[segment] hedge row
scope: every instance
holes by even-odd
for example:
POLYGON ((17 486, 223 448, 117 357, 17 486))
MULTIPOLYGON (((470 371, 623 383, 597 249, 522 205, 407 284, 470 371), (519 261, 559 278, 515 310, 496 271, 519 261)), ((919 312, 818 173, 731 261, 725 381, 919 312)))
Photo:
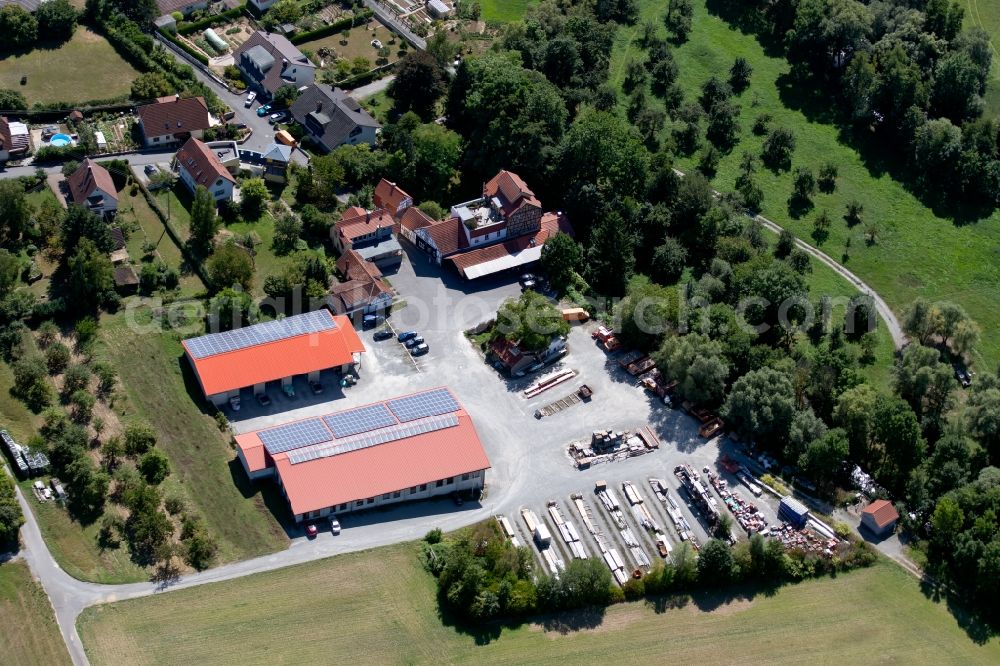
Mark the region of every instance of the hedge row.
POLYGON ((177 25, 177 30, 178 34, 185 35, 236 19, 243 15, 244 5, 192 22, 183 22, 177 25))
POLYGON ((299 44, 321 38, 341 31, 348 28, 367 22, 375 13, 371 10, 366 8, 352 17, 345 18, 318 29, 297 34, 289 39, 294 44, 299 44))
POLYGON ((205 285, 209 284, 208 276, 203 266, 191 252, 189 245, 181 239, 156 199, 142 182, 135 181, 138 186, 141 193, 154 213, 160 220, 168 234, 180 250, 183 257, 192 270, 199 276, 205 285))
POLYGON ((386 70, 392 67, 392 65, 387 65, 382 67, 376 68, 364 73, 352 76, 336 83, 338 87, 346 89, 352 89, 370 83, 383 77, 386 70))
POLYGON ((209 58, 200 51, 193 48, 186 42, 177 38, 177 37, 168 31, 161 28, 158 32, 162 36, 194 58, 206 66, 209 64, 209 58))

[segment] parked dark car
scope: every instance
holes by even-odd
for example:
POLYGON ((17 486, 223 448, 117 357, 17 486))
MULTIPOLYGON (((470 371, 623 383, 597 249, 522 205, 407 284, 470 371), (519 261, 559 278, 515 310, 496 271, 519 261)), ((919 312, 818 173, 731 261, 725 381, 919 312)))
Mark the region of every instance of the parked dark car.
POLYGON ((426 343, 422 343, 410 349, 411 356, 420 356, 428 353, 429 349, 428 345, 426 343))
POLYGON ((398 334, 397 339, 399 342, 404 343, 408 340, 418 336, 418 333, 415 331, 405 331, 398 334))
POLYGON ((155 174, 157 170, 155 166, 151 164, 149 164, 144 167, 144 171, 146 175, 151 175, 155 174))
POLYGON ((373 328, 385 322, 385 317, 381 315, 369 314, 363 317, 362 323, 363 329, 368 329, 373 328))
POLYGON ((408 349, 412 349, 424 343, 425 341, 423 337, 418 335, 417 337, 412 338, 408 340, 404 343, 408 349))
POLYGON ((373 340, 377 341, 381 341, 391 339, 393 335, 392 331, 388 329, 381 329, 383 330, 376 331, 373 336, 373 340))
POLYGON ((323 386, 320 382, 316 381, 310 381, 309 384, 313 394, 317 395, 322 394, 324 390, 323 386))
POLYGON ((255 396, 260 405, 265 407, 271 405, 271 400, 266 393, 260 393, 255 396))
POLYGON ((464 500, 459 492, 452 492, 451 496, 454 502, 457 506, 461 506, 464 504, 464 500))

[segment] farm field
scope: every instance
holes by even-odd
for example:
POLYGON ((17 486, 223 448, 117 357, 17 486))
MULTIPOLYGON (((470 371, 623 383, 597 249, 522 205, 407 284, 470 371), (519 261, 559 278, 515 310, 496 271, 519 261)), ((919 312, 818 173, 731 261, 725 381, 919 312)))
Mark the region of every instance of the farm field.
POLYGON ((111 45, 100 35, 84 27, 78 27, 72 39, 54 48, 41 47, 22 55, 3 55, 0 59, 0 88, 14 89, 23 93, 28 103, 81 102, 97 99, 109 99, 129 94, 132 81, 139 76, 139 72, 119 56, 111 45), (23 86, 19 85, 22 75, 27 75, 29 81, 23 86))
POLYGON ((4 663, 26 666, 45 666, 71 663, 56 624, 53 609, 41 585, 34 581, 26 564, 21 561, 10 561, 0 564, 0 626, 4 627, 0 634, 0 650, 4 663))
POLYGON ((143 312, 130 311, 102 318, 98 356, 109 360, 118 369, 122 391, 132 406, 131 412, 149 422, 158 437, 157 446, 169 456, 171 473, 166 482, 188 497, 191 505, 203 516, 210 531, 219 541, 219 562, 240 560, 281 550, 288 544, 285 533, 266 505, 261 490, 249 484, 230 445, 229 436, 220 431, 214 419, 202 405, 197 382, 184 359, 180 339, 201 332, 201 320, 192 307, 191 323, 183 335, 162 331, 154 324, 142 320, 143 312))
POLYGON ((86 609, 77 624, 92 664, 129 664, 242 663, 247 654, 265 655, 273 663, 488 663, 537 662, 595 663, 613 659, 645 664, 669 655, 675 663, 718 663, 726 645, 748 662, 785 663, 870 663, 874 654, 906 664, 988 664, 1000 660, 1000 639, 978 645, 962 631, 943 603, 931 602, 920 593, 916 580, 894 565, 882 562, 871 569, 781 588, 774 594, 739 593, 730 598, 709 594, 664 600, 662 606, 641 602, 616 605, 602 614, 585 612, 553 617, 514 628, 493 627, 476 636, 442 624, 438 616, 433 579, 419 566, 415 542, 321 561, 222 583, 86 609))
MULTIPOLYGON (((918 295, 931 300, 949 300, 961 304, 980 325, 983 332, 977 362, 982 369, 992 369, 1000 360, 1000 313, 993 298, 1000 286, 994 251, 1000 243, 1000 213, 962 225, 940 216, 919 201, 879 166, 877 156, 864 156, 839 140, 839 128, 827 122, 828 103, 808 98, 802 91, 783 85, 789 68, 785 60, 768 56, 753 36, 741 33, 707 11, 705 0, 695 1, 694 28, 688 41, 674 51, 680 71, 680 83, 688 100, 696 98, 703 83, 712 75, 725 79, 735 57, 746 57, 754 69, 750 88, 735 100, 742 106, 740 144, 721 160, 714 183, 718 190, 733 190, 743 151, 759 154, 763 139, 752 134, 751 127, 756 116, 766 112, 773 116, 773 125, 791 128, 798 139, 791 165, 811 167, 814 172, 827 160, 839 166, 836 192, 814 196, 815 209, 796 220, 791 216, 786 203, 792 188, 791 172, 777 174, 760 167, 757 180, 765 193, 762 213, 810 242, 813 218, 825 208, 835 221, 822 250, 838 258, 849 239, 851 243, 848 267, 869 283, 900 314, 918 295), (842 220, 847 203, 855 199, 863 203, 865 223, 850 230, 842 220), (863 228, 870 222, 878 226, 877 243, 866 245, 863 228)), ((665 4, 647 0, 640 2, 642 17, 636 26, 618 31, 611 63, 611 80, 620 86, 628 60, 645 56, 635 41, 646 18, 660 25, 665 4)), ((678 160, 682 170, 694 169, 698 154, 678 160)))
POLYGON ((513 22, 519 20, 523 15, 528 6, 535 4, 536 0, 480 0, 482 20, 489 22, 513 22))

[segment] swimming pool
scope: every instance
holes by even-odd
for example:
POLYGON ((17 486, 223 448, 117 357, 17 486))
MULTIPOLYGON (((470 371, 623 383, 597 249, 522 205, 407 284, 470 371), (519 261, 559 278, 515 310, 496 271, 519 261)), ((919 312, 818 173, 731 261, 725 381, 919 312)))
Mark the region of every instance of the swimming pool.
POLYGON ((72 144, 72 138, 68 135, 62 133, 58 133, 53 135, 50 140, 50 145, 60 147, 72 144))

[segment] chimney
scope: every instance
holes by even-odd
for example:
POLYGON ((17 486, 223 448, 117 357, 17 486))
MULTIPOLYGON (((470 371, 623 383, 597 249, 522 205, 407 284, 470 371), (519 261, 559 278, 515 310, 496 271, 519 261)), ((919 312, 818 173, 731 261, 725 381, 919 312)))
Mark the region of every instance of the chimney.
POLYGON ((316 105, 316 111, 317 113, 321 112, 323 108, 323 104, 322 100, 317 100, 316 105))
POLYGON ((366 211, 366 224, 369 224, 370 222, 371 216, 371 212, 370 211, 366 211))
POLYGON ((175 94, 175 102, 179 102, 181 98, 179 93, 175 94))
POLYGON ((282 71, 284 71, 287 67, 289 63, 288 59, 283 57, 282 62, 282 71))

